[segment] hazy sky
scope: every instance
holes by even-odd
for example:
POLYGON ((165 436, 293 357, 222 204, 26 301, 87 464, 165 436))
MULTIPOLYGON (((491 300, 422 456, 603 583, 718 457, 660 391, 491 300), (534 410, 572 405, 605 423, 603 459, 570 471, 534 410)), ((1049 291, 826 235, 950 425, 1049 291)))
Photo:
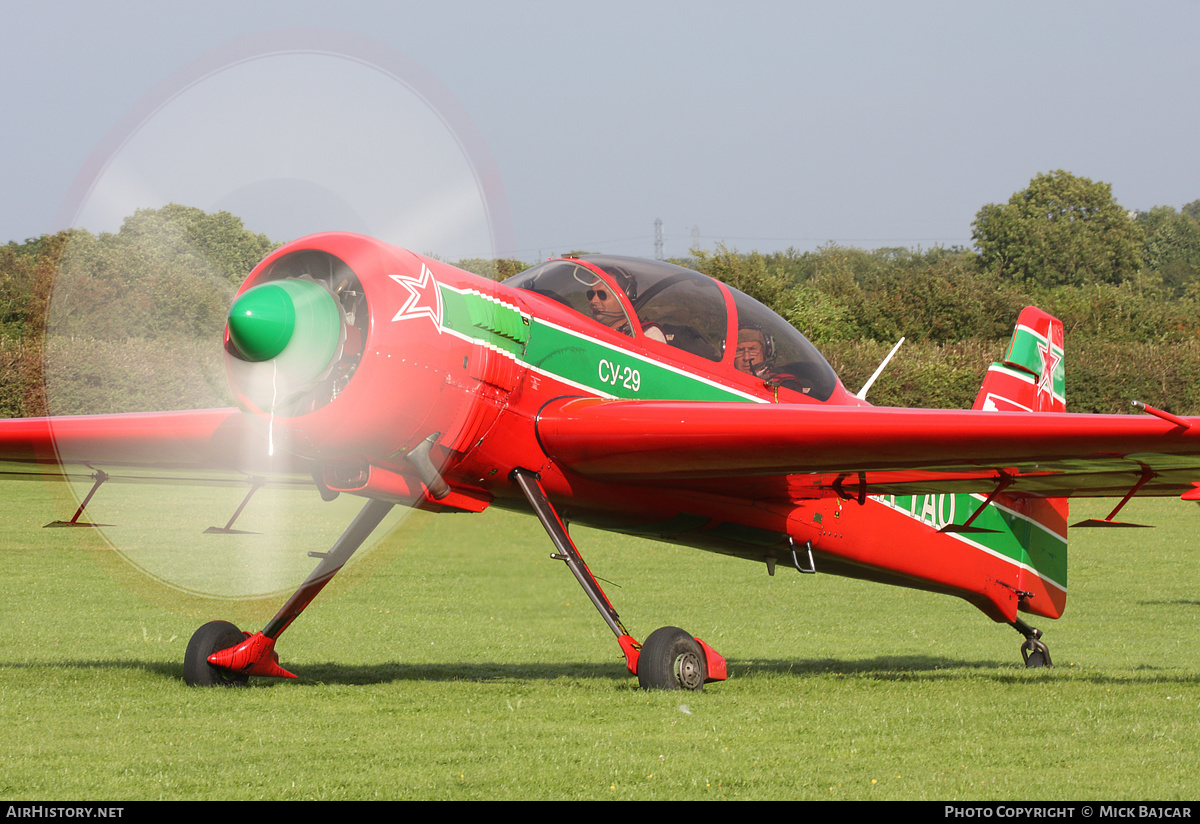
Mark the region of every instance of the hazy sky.
POLYGON ((94 231, 112 231, 131 209, 174 201, 241 213, 250 228, 280 240, 324 228, 360 230, 449 259, 495 253, 531 260, 574 249, 653 256, 655 219, 663 220, 666 255, 686 254, 696 232, 702 248, 811 249, 829 241, 866 247, 970 244, 971 222, 982 204, 1004 201, 1038 173, 1061 169, 1109 183, 1123 207, 1141 209, 1200 200, 1200 167, 1197 163, 1200 3, 1194 2, 609 2, 364 2, 318 3, 0 2, 0 168, 0 242, 40 235, 67 219, 94 231))

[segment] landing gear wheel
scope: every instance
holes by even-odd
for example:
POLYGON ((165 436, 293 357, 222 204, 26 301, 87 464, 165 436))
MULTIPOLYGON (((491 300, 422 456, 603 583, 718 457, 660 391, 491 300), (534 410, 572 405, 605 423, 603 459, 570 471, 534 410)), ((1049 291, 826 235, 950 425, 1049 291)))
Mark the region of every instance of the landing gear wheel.
POLYGON ((1025 637, 1020 649, 1026 668, 1034 668, 1053 667, 1053 665, 1047 645, 1041 641, 1042 631, 1025 623, 1023 620, 1018 619, 1010 622, 1013 627, 1025 637))
POLYGON ((1042 641, 1030 637, 1021 647, 1021 651, 1026 668, 1034 668, 1053 667, 1048 648, 1042 641))
POLYGON ((215 652, 236 646, 244 641, 247 636, 234 625, 224 621, 214 621, 201 626, 190 639, 185 655, 184 670, 184 680, 190 686, 210 686, 243 687, 248 685, 248 676, 235 674, 223 669, 210 665, 206 659, 215 652))
POLYGON ((637 669, 639 684, 642 689, 682 690, 701 691, 707 676, 705 652, 691 635, 678 627, 663 627, 653 632, 642 646, 638 656, 637 669))

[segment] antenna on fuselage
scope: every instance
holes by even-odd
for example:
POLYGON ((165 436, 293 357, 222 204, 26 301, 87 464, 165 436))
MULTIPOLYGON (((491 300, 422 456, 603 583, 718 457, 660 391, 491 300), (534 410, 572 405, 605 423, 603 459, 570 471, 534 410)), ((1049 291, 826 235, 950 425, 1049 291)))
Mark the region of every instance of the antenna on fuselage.
POLYGON ((903 336, 891 350, 872 375, 855 396, 861 400, 865 400, 866 393, 876 380, 890 361, 905 340, 903 336))

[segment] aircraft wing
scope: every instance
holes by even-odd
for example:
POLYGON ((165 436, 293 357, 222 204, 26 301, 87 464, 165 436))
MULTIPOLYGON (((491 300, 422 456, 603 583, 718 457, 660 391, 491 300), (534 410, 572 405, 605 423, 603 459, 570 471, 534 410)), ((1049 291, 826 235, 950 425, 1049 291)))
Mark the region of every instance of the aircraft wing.
POLYGON ((0 420, 0 474, 7 477, 68 475, 101 470, 116 480, 154 482, 177 481, 205 483, 260 477, 284 481, 307 477, 312 484, 307 467, 299 459, 271 455, 269 434, 262 422, 233 408, 174 412, 143 413, 0 420))
MULTIPOLYGON (((1007 478, 1006 493, 1040 496, 1124 496, 1138 483, 1140 495, 1182 495, 1200 486, 1200 418, 1182 419, 1181 425, 1149 415, 1105 415, 666 401, 567 399, 549 403, 537 417, 537 435, 548 457, 582 475, 611 481, 677 486, 757 498, 793 499, 837 495, 989 492, 1007 478)), ((0 476, 70 474, 73 468, 104 471, 117 480, 212 482, 250 477, 312 481, 309 468, 300 460, 269 455, 269 435, 262 421, 233 409, 4 420, 0 422, 0 476)))
POLYGON ((917 494, 939 492, 989 492, 1006 479, 1005 493, 1052 497, 1067 496, 1122 497, 1139 484, 1138 495, 1179 495, 1200 489, 1200 418, 1168 420, 1151 415, 1106 415, 820 406, 804 404, 758 404, 620 400, 566 399, 547 405, 537 419, 537 435, 548 457, 585 476, 629 483, 673 485, 755 498, 856 497, 868 494, 917 494))

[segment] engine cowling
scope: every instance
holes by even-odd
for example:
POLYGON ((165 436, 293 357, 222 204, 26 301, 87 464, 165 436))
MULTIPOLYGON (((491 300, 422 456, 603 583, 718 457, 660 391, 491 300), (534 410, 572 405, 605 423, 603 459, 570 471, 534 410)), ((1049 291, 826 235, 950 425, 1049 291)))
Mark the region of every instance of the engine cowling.
POLYGON ((406 459, 417 449, 439 467, 450 457, 444 445, 454 443, 454 428, 475 400, 467 373, 470 345, 442 330, 442 292, 432 270, 444 265, 374 239, 342 232, 310 236, 283 246, 256 267, 235 297, 226 332, 226 364, 231 387, 242 408, 267 420, 274 447, 319 463, 330 488, 360 491, 375 483, 385 489, 384 496, 400 499, 419 491, 420 462, 406 459))

